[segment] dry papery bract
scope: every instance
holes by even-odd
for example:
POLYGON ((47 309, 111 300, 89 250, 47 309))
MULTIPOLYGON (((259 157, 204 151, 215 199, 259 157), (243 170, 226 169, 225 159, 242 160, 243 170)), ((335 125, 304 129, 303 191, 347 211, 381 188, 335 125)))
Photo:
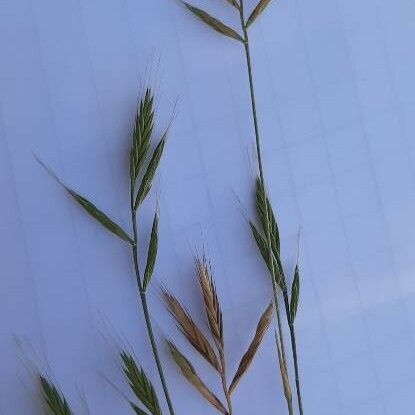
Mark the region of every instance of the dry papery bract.
POLYGON ((228 386, 224 338, 224 331, 221 308, 211 268, 205 256, 195 258, 195 269, 205 312, 210 339, 205 336, 202 330, 195 322, 190 313, 173 294, 165 289, 162 290, 164 301, 169 311, 174 318, 180 331, 201 357, 209 363, 217 374, 221 382, 224 396, 226 402, 224 402, 212 392, 199 375, 192 364, 172 341, 167 342, 172 357, 183 375, 209 403, 224 415, 232 415, 232 404, 231 395, 250 365, 269 326, 272 316, 272 303, 268 305, 259 319, 254 336, 241 360, 234 376, 228 386))
MULTIPOLYGON (((146 294, 153 275, 158 249, 158 230, 159 216, 156 208, 154 214, 149 244, 146 250, 147 256, 143 273, 140 265, 139 252, 145 247, 139 246, 138 219, 140 208, 150 191, 164 150, 168 132, 168 126, 156 139, 154 131, 154 96, 151 88, 147 87, 143 91, 138 103, 137 113, 135 117, 129 156, 130 196, 131 232, 127 232, 93 203, 66 185, 48 168, 39 160, 46 169, 64 188, 73 199, 92 217, 104 227, 130 246, 137 285, 137 290, 145 321, 148 338, 151 346, 158 373, 170 414, 175 415, 171 400, 154 336, 148 307, 146 294)), ((141 390, 149 393, 154 390, 141 368, 134 371, 133 360, 131 356, 122 351, 121 356, 125 374, 139 401, 154 415, 162 414, 158 406, 150 406, 149 395, 136 393, 141 390), (132 382, 142 380, 142 389, 132 382)), ((136 405, 131 404, 136 413, 143 414, 146 413, 136 405)), ((54 391, 53 387, 50 392, 54 391)))

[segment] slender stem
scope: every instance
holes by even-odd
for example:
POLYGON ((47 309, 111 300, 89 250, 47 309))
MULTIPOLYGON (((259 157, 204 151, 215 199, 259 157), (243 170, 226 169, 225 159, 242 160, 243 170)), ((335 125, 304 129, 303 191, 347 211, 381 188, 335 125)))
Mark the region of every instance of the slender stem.
POLYGON ((223 346, 218 345, 218 349, 220 358, 221 370, 221 380, 224 394, 227 402, 228 410, 228 415, 233 415, 231 396, 228 390, 226 378, 226 366, 224 353, 223 346))
POLYGON ((288 372, 287 367, 284 363, 284 362, 279 360, 281 355, 281 360, 282 360, 281 343, 277 333, 275 333, 275 338, 277 345, 278 351, 278 355, 282 379, 284 391, 284 395, 286 399, 289 415, 293 415, 294 414, 293 409, 292 396, 291 392, 291 388, 289 384, 288 372))
POLYGON ((290 334, 292 346, 294 364, 295 372, 295 378, 297 393, 298 402, 300 413, 301 414, 303 414, 302 403, 300 384, 299 374, 298 361, 297 352, 296 341, 294 325, 290 324, 289 326, 290 330, 290 334))
POLYGON ((146 297, 145 292, 140 292, 140 295, 145 319, 148 330, 148 333, 153 352, 160 379, 166 399, 170 414, 174 415, 174 411, 173 407, 168 390, 161 363, 158 352, 158 349, 155 341, 148 309, 147 301, 146 297))
POLYGON ((291 320, 289 306, 289 302, 288 293, 285 287, 283 293, 284 301, 287 319, 289 323, 289 327, 290 335, 294 365, 297 396, 299 410, 301 415, 303 415, 302 401, 301 394, 300 381, 297 350, 296 344, 295 329, 294 324, 291 320))
MULTIPOLYGON (((249 44, 249 38, 244 17, 244 4, 243 0, 240 0, 239 8, 241 25, 243 33, 245 54, 246 58, 248 76, 250 89, 251 103, 254 125, 256 148, 261 185, 265 191, 265 183, 262 160, 261 146, 255 99, 255 95, 252 71, 252 67, 249 44)), ((266 223, 267 221, 266 232, 267 246, 269 254, 269 261, 271 270, 273 291, 274 295, 274 304, 277 317, 278 326, 281 342, 281 349, 283 358, 285 363, 284 339, 283 338, 279 310, 277 294, 276 278, 273 257, 269 221, 268 203, 265 203, 266 223)), ((295 371, 295 375, 298 403, 300 415, 303 415, 300 387, 296 345, 294 329, 289 319, 289 308, 287 312, 287 303, 286 305, 286 310, 290 328, 290 334, 295 371)), ((284 296, 284 300, 286 303, 285 294, 284 296)), ((285 293, 286 291, 286 287, 284 287, 285 293)))
POLYGON ((138 236, 137 231, 136 210, 134 209, 132 203, 132 214, 133 236, 134 243, 132 249, 136 279, 140 295, 141 303, 148 334, 154 358, 163 390, 169 410, 170 415, 175 415, 166 382, 157 347, 154 336, 151 320, 150 318, 145 290, 143 290, 143 286, 140 275, 138 259, 138 236))
MULTIPOLYGON (((263 170, 261 146, 256 108, 256 104, 252 71, 248 33, 244 21, 244 9, 243 0, 240 0, 240 5, 239 7, 241 23, 244 39, 244 44, 250 90, 251 102, 254 125, 256 148, 261 185, 265 192, 265 182, 263 170)), ((268 203, 265 203, 266 225, 266 234, 267 246, 269 254, 269 261, 271 269, 273 294, 274 300, 274 305, 277 317, 278 327, 281 343, 282 355, 285 363, 285 351, 279 307, 276 277, 274 266, 273 256, 269 223, 268 203)))
MULTIPOLYGON (((280 312, 279 307, 277 302, 276 308, 278 327, 278 333, 280 337, 280 344, 282 361, 285 367, 286 372, 287 370, 287 361, 285 355, 284 339, 283 337, 282 330, 282 326, 280 312)), ((288 409, 288 413, 289 415, 293 415, 294 414, 293 409, 293 403, 292 399, 287 396, 286 397, 287 405, 288 409)), ((274 285, 273 283, 274 297, 278 296, 277 295, 276 287, 274 290, 274 285)), ((273 281, 275 281, 274 277, 272 277, 273 281)), ((287 380, 288 382, 288 378, 287 376, 287 380)))
POLYGON ((292 399, 288 399, 287 397, 287 404, 289 415, 294 415, 293 406, 292 399))
POLYGON ((282 324, 281 319, 279 305, 277 287, 275 276, 272 275, 272 285, 274 301, 274 306, 277 318, 277 322, 278 330, 281 341, 281 352, 283 361, 286 366, 286 359, 285 348, 283 338, 282 324))

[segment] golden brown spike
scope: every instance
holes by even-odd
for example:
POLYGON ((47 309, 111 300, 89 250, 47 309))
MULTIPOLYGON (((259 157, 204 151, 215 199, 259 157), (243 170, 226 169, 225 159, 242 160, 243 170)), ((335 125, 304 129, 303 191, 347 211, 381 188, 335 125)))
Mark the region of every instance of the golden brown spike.
POLYGON ((224 415, 228 415, 228 414, 224 406, 221 402, 210 390, 201 379, 200 379, 191 363, 188 360, 177 348, 173 343, 168 341, 168 346, 170 350, 171 355, 173 359, 179 367, 183 375, 199 392, 202 396, 224 415))
POLYGON ((195 262, 199 283, 203 296, 208 323, 211 333, 217 347, 223 349, 224 345, 223 340, 223 329, 222 314, 219 301, 217 296, 216 289, 209 265, 204 255, 202 258, 196 258, 195 262))
POLYGON ((163 289, 162 292, 167 308, 175 319, 180 329, 186 338, 199 353, 220 373, 220 366, 215 352, 207 339, 190 316, 174 295, 163 289))
POLYGON ((272 303, 270 303, 267 308, 262 315, 257 325, 256 332, 253 339, 250 344, 245 354, 243 355, 236 373, 229 388, 229 393, 232 393, 240 380, 248 368, 252 361, 256 353, 263 338, 271 320, 272 316, 272 303))

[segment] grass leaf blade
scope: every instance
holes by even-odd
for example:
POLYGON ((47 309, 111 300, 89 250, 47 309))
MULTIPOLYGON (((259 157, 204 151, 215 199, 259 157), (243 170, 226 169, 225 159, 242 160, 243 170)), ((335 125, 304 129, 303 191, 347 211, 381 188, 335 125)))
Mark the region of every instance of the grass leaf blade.
POLYGON ((299 272, 299 268, 298 264, 296 264, 294 273, 294 277, 291 289, 290 311, 290 319, 292 324, 294 323, 297 312, 298 307, 299 295, 300 287, 299 272))
MULTIPOLYGON (((129 385, 138 400, 149 410, 152 415, 162 415, 160 407, 156 393, 152 384, 146 375, 143 369, 139 367, 132 356, 123 350, 120 355, 123 363, 123 371, 129 383, 129 385)), ((132 406, 135 411, 137 407, 134 403, 132 406)))
POLYGON ((149 283, 152 276, 157 255, 158 247, 158 215, 156 210, 154 217, 151 233, 146 266, 143 281, 143 285, 144 291, 149 283))
POLYGON ((229 37, 237 40, 243 42, 243 38, 234 30, 206 12, 182 0, 183 5, 191 12, 203 22, 217 32, 229 37))
POLYGON ((248 19, 246 23, 246 24, 247 29, 256 19, 259 15, 263 12, 270 2, 270 0, 260 0, 252 12, 248 19))
POLYGON ((240 380, 248 368, 252 361, 269 326, 272 316, 272 303, 270 303, 264 312, 261 316, 257 326, 255 334, 246 352, 243 356, 241 360, 235 375, 233 379, 229 388, 229 393, 232 393, 240 380))
POLYGON ((63 394, 59 392, 57 388, 53 385, 54 384, 41 375, 39 376, 44 399, 46 403, 53 415, 72 415, 72 412, 63 394))
POLYGON ((168 341, 168 345, 171 355, 173 359, 180 369, 181 372, 188 382, 194 386, 202 396, 224 415, 227 415, 227 412, 224 406, 221 402, 210 390, 204 383, 197 374, 193 366, 188 360, 177 348, 173 343, 168 341))

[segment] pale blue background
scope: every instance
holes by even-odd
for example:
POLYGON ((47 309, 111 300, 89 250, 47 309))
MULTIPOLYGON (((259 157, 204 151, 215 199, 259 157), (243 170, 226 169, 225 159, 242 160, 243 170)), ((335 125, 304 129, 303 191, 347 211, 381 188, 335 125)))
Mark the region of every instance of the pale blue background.
MULTIPOLYGON (((157 80, 159 126, 165 125, 176 100, 180 102, 156 187, 160 205, 160 250, 156 280, 170 286, 198 313, 199 299, 192 271, 192 253, 205 245, 214 265, 225 316, 225 329, 231 373, 250 338, 257 318, 269 296, 268 280, 244 219, 252 215, 252 180, 255 169, 248 93, 241 45, 205 29, 171 0, 0 0, 0 414, 41 414, 39 391, 33 375, 36 366, 49 371, 67 396, 77 414, 86 414, 85 394, 91 414, 132 414, 121 393, 129 393, 117 367, 117 346, 128 343, 158 387, 137 301, 128 248, 83 214, 33 159, 33 151, 71 185, 88 195, 120 223, 129 227, 126 155, 138 89, 147 74, 157 80)), ((296 232, 302 227, 302 288, 298 324, 298 339, 306 415, 412 415, 415 384, 415 19, 414 0, 274 0, 251 32, 255 75, 269 189, 278 215, 287 270, 294 264, 296 232)), ((272 336, 269 332, 250 371, 233 396, 236 415, 285 413, 272 336)), ((162 353, 178 414, 215 414, 178 375, 163 347, 162 353)), ((150 298, 158 338, 168 334, 179 338, 162 306, 154 284, 150 298)), ((197 2, 230 24, 238 21, 224 0, 201 0, 197 2)), ((153 197, 141 222, 143 231, 148 232, 153 197)), ((208 381, 220 394, 219 385, 211 372, 208 381)), ((210 373, 206 365, 197 365, 201 371, 210 373)), ((187 347, 193 361, 200 363, 187 347)))

